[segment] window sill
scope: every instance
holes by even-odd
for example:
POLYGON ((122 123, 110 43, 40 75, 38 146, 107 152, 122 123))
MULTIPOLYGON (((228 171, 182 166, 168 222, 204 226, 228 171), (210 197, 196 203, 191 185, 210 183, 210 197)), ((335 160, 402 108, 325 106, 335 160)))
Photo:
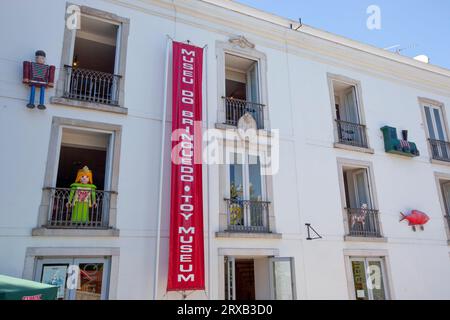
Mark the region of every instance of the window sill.
POLYGON ((430 161, 433 165, 434 164, 446 166, 450 166, 450 160, 449 162, 440 160, 438 160, 431 158, 430 161))
POLYGON ((344 144, 335 142, 334 144, 334 148, 337 148, 352 151, 361 152, 365 153, 374 154, 374 149, 354 146, 344 144))
POLYGON ((238 232, 220 231, 215 234, 216 238, 244 238, 265 239, 280 239, 282 238, 282 234, 278 233, 256 233, 238 232))
POLYGON ((122 114, 128 114, 128 109, 123 107, 103 104, 77 100, 60 97, 54 97, 56 96, 50 98, 50 102, 53 104, 57 104, 62 105, 87 109, 91 110, 107 112, 122 114))
MULTIPOLYGON (((230 125, 222 123, 215 123, 215 127, 216 129, 225 130, 232 130, 237 132, 238 128, 235 126, 230 125)), ((271 137, 273 136, 271 130, 267 129, 256 129, 257 134, 263 136, 271 137)))
POLYGON ((50 228, 43 227, 39 228, 32 228, 32 236, 67 237, 119 237, 120 233, 120 230, 115 228, 109 229, 76 229, 50 228))
POLYGON ((388 239, 385 237, 364 237, 350 236, 346 235, 348 236, 344 236, 344 241, 355 242, 387 242, 388 239))

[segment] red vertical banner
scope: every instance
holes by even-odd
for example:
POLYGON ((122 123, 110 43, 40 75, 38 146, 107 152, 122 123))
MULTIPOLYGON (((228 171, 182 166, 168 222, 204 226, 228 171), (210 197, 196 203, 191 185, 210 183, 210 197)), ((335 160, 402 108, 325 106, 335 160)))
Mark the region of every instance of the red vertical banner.
POLYGON ((204 269, 203 203, 202 190, 202 165, 201 161, 202 143, 202 132, 201 128, 202 118, 202 77, 203 49, 195 46, 177 42, 173 42, 172 101, 172 120, 171 189, 169 263, 167 291, 205 290, 204 269))

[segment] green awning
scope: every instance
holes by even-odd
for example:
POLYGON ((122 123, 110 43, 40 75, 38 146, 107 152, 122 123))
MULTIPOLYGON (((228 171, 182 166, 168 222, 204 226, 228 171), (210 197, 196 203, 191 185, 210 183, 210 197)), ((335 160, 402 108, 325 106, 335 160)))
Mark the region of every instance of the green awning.
POLYGON ((55 300, 57 295, 57 287, 33 281, 16 278, 3 275, 0 275, 0 300, 55 300))

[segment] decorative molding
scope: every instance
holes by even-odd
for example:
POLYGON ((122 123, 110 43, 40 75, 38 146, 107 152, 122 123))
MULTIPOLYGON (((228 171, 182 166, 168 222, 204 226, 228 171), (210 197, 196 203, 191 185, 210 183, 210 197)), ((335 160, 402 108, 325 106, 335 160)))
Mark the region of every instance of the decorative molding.
POLYGON ((238 134, 240 132, 239 130, 243 130, 244 132, 249 129, 252 129, 257 130, 257 126, 256 121, 253 117, 249 112, 245 112, 243 116, 238 120, 237 126, 238 130, 238 134))
POLYGON ((223 231, 219 232, 215 233, 216 238, 237 238, 256 239, 282 239, 282 234, 278 233, 256 233, 236 232, 232 232, 223 231))
POLYGON ((241 35, 242 36, 235 36, 231 37, 228 41, 235 46, 238 46, 243 49, 246 48, 254 49, 255 48, 255 44, 254 44, 248 40, 248 39, 241 35))
POLYGON ((37 228, 32 228, 32 236, 49 237, 119 237, 120 233, 119 229, 112 228, 108 229, 63 229, 65 228, 60 229, 52 228, 41 227, 37 228))

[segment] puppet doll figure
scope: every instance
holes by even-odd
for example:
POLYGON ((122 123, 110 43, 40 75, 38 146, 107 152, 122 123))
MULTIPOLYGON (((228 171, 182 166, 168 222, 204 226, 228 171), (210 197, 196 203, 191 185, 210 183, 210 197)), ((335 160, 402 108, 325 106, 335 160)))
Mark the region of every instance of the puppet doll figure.
POLYGON ((46 59, 46 55, 44 51, 38 50, 35 54, 35 62, 25 61, 23 63, 23 83, 28 84, 31 88, 29 100, 27 107, 31 109, 35 107, 34 100, 35 102, 35 97, 36 87, 40 87, 40 94, 39 105, 36 107, 41 110, 46 109, 44 102, 45 98, 45 91, 46 87, 54 87, 54 80, 55 66, 52 66, 45 64, 46 59))
POLYGON ((82 223, 84 224, 89 222, 89 214, 90 208, 97 206, 96 201, 96 192, 95 194, 96 186, 92 182, 92 172, 86 165, 82 169, 78 170, 77 176, 75 182, 70 185, 71 189, 69 197, 69 201, 67 204, 68 208, 72 207, 72 212, 71 221, 74 223, 82 223))

